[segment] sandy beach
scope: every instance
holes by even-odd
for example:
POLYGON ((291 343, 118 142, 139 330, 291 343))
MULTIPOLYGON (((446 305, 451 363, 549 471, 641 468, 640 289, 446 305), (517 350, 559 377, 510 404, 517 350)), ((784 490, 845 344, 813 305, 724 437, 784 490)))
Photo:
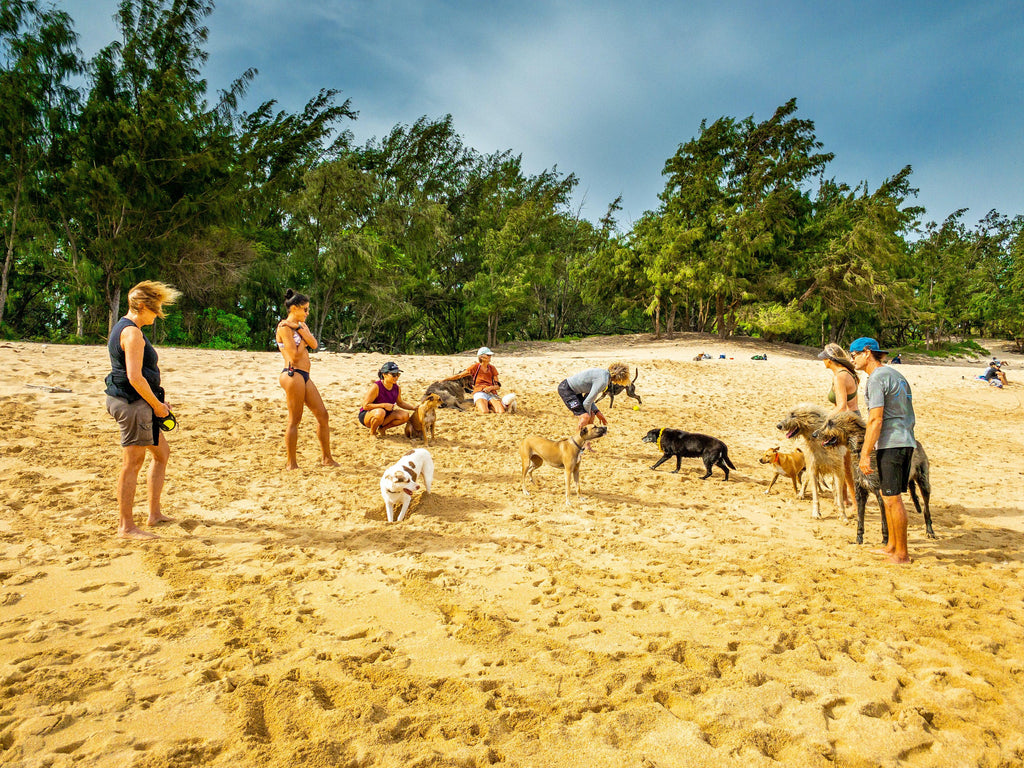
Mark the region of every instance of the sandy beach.
MULTIPOLYGON (((826 403, 830 375, 808 349, 686 335, 669 342, 644 335, 496 347, 493 362, 519 401, 519 413, 495 416, 439 410, 433 494, 415 496, 408 519, 389 526, 379 490, 380 472, 416 444, 397 431, 378 441, 355 421, 359 403, 385 356, 315 354, 311 373, 331 413, 332 445, 341 469, 321 468, 312 416, 299 429, 299 472, 284 471, 285 400, 278 384, 280 354, 158 348, 164 384, 180 425, 173 434, 163 509, 178 522, 158 527, 159 542, 117 540, 114 486, 122 455, 116 426, 104 409, 105 347, 0 343, 0 764, 5 766, 278 767, 546 766, 667 768, 671 766, 1021 766, 1024 754, 1024 357, 991 350, 1012 362, 1002 391, 974 379, 982 364, 909 362, 900 368, 913 387, 918 437, 932 461, 934 540, 908 500, 911 566, 888 566, 874 550, 880 542, 879 509, 869 500, 865 544, 854 544, 855 519, 844 520, 827 498, 819 521, 784 481, 765 494, 772 472, 757 461, 767 447, 792 448, 774 427, 785 409, 800 402, 826 403), (567 438, 575 422, 554 392, 568 373, 619 360, 639 369, 640 408, 622 394, 607 410, 611 431, 582 462, 582 501, 565 508, 562 470, 542 466, 530 497, 520 491, 518 445, 527 434, 567 438), (727 483, 693 459, 649 470, 660 454, 640 438, 652 427, 676 427, 722 438, 737 468, 727 483)), ((401 356, 403 395, 417 401, 428 384, 473 362, 464 356, 401 356)), ((137 489, 136 520, 145 520, 145 474, 137 489)))

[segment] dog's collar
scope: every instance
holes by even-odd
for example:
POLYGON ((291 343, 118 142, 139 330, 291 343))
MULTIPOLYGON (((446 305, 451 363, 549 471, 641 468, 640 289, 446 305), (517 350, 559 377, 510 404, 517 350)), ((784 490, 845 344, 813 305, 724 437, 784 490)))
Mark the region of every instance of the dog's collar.
POLYGON ((780 464, 780 455, 778 451, 777 450, 774 454, 772 462, 774 464, 780 464))
POLYGON ((579 443, 576 443, 576 442, 573 435, 571 438, 570 436, 570 440, 581 452, 583 449, 583 444, 579 443))
POLYGON ((658 449, 664 452, 661 444, 662 436, 666 428, 662 428, 659 432, 657 444, 658 449))

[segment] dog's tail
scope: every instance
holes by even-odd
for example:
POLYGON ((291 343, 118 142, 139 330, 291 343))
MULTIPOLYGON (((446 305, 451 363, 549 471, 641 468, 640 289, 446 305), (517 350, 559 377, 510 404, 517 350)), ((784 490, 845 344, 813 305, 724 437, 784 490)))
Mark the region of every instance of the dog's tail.
POLYGON ((728 455, 728 450, 727 448, 723 451, 722 458, 725 464, 731 469, 736 470, 735 466, 730 459, 728 455))

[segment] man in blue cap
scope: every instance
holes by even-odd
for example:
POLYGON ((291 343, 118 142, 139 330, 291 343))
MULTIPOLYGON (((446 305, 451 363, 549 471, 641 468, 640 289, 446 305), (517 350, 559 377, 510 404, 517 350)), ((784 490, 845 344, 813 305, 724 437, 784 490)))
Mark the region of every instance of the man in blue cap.
POLYGON ((905 378, 893 368, 882 363, 886 353, 874 338, 862 337, 853 341, 849 348, 855 367, 868 375, 865 387, 868 415, 867 428, 859 462, 860 469, 865 475, 872 474, 870 459, 872 451, 877 451, 877 463, 882 496, 889 533, 889 541, 884 551, 890 555, 890 561, 896 563, 910 563, 907 547, 907 515, 901 494, 907 491, 912 457, 916 443, 914 435, 915 417, 910 386, 905 378))

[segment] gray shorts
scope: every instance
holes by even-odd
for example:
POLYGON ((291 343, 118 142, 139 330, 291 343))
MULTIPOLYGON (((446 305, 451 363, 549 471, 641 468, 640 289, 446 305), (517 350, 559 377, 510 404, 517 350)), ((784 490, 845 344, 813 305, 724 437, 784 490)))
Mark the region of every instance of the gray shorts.
POLYGON ((158 429, 154 421, 154 413, 152 408, 143 398, 131 403, 123 399, 114 397, 108 395, 106 401, 108 413, 117 421, 121 432, 121 443, 122 447, 133 446, 153 446, 158 445, 158 429))

